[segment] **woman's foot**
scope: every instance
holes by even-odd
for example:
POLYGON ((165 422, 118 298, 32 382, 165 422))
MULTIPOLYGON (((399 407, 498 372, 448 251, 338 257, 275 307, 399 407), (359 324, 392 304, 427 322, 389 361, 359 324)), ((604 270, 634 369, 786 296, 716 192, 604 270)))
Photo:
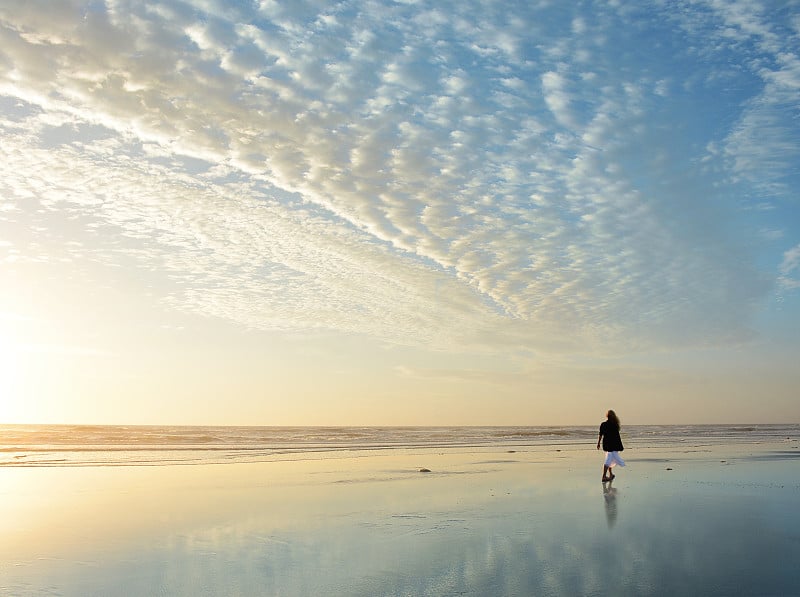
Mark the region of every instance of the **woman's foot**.
POLYGON ((603 483, 608 482, 612 479, 605 477, 603 477, 602 480, 603 483))
POLYGON ((613 481, 615 479, 615 475, 613 474, 611 474, 608 480, 611 481, 613 481))

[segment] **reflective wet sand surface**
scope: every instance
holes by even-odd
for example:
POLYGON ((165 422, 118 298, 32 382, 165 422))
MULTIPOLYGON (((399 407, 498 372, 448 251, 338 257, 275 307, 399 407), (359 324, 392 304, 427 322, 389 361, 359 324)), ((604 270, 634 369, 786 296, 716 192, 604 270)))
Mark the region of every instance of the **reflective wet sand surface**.
POLYGON ((800 550, 800 453, 795 444, 774 444, 635 450, 625 451, 628 464, 611 484, 600 483, 602 454, 592 449, 429 449, 373 451, 273 462, 189 466, 30 468, 0 469, 0 593, 14 595, 787 595, 798 594, 800 550))

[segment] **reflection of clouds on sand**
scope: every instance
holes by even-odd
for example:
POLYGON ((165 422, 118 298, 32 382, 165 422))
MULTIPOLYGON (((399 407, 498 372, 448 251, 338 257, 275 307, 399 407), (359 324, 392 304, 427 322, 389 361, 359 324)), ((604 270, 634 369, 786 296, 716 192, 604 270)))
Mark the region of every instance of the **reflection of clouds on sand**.
POLYGON ((652 503, 656 517, 642 506, 635 520, 630 511, 615 529, 613 541, 586 516, 575 502, 565 498, 566 507, 551 511, 553 504, 545 504, 546 516, 527 510, 492 514, 474 512, 452 518, 443 511, 405 516, 377 513, 371 524, 340 518, 336 523, 301 532, 285 530, 268 542, 258 539, 262 532, 257 528, 217 529, 187 538, 153 558, 152 566, 163 567, 154 577, 177 579, 191 565, 198 546, 223 557, 209 561, 208 581, 230 576, 230 561, 252 572, 241 576, 250 588, 267 588, 269 592, 291 595, 332 593, 353 595, 382 594, 405 595, 553 595, 616 594, 677 595, 783 594, 798 579, 788 562, 797 552, 778 531, 770 531, 760 509, 733 499, 719 508, 715 500, 698 499, 670 506, 665 501, 652 503))
MULTIPOLYGON (((795 594, 800 582, 800 575, 795 564, 799 555, 797 541, 790 538, 791 533, 776 526, 767 506, 768 500, 739 493, 730 495, 664 495, 649 506, 643 502, 638 507, 637 522, 620 541, 614 564, 619 576, 636 579, 637 593, 646 594, 683 595, 764 595, 795 594)), ((786 511, 779 507, 776 513, 779 518, 786 515, 786 511)), ((633 516, 626 510, 626 521, 633 516)))
POLYGON ((612 482, 603 483, 603 492, 606 516, 609 528, 613 527, 616 522, 618 513, 617 506, 617 490, 612 486, 612 482))

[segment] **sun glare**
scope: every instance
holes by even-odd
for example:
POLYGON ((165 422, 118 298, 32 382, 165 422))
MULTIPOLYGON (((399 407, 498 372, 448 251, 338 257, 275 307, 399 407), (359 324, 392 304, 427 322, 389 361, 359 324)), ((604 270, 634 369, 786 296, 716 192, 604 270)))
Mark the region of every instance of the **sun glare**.
POLYGON ((7 330, 0 328, 0 423, 14 421, 20 415, 18 387, 21 377, 20 373, 21 361, 20 355, 22 348, 13 338, 7 330))

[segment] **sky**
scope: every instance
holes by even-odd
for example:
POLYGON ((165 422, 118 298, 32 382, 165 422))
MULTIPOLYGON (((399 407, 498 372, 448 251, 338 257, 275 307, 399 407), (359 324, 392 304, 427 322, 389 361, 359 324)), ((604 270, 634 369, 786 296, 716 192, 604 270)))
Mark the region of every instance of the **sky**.
POLYGON ((788 0, 415 1, 13 0, 0 3, 0 422, 264 425, 555 425, 600 423, 609 407, 630 424, 800 422, 800 2, 788 0))

